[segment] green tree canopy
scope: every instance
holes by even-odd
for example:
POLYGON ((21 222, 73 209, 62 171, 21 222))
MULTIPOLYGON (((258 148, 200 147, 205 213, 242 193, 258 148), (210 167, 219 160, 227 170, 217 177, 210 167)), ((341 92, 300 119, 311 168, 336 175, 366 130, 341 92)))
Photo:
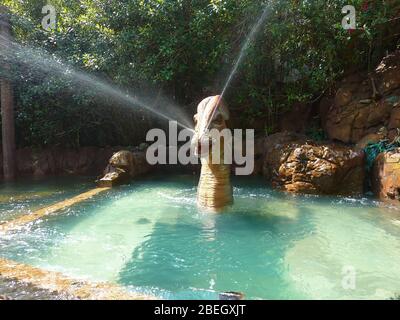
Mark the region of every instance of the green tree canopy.
MULTIPOLYGON (((32 47, 40 48, 80 70, 104 79, 121 87, 139 90, 160 90, 188 113, 193 113, 192 107, 206 94, 219 93, 247 35, 266 4, 270 7, 267 21, 251 46, 226 97, 230 106, 242 117, 244 125, 253 118, 261 118, 267 126, 273 126, 279 114, 298 101, 312 101, 344 74, 360 69, 370 68, 381 59, 386 50, 394 50, 399 43, 388 22, 400 13, 395 1, 385 0, 374 1, 362 0, 271 0, 267 1, 233 0, 50 0, 57 10, 57 29, 48 33, 41 28, 42 8, 48 1, 40 0, 3 0, 12 10, 16 42, 32 47), (358 30, 352 33, 342 28, 342 7, 350 3, 356 7, 358 30)), ((139 113, 132 113, 116 107, 113 99, 99 99, 89 90, 72 90, 74 82, 18 63, 16 67, 17 129, 19 145, 126 145, 138 143, 144 136, 144 127, 155 124, 139 113)))

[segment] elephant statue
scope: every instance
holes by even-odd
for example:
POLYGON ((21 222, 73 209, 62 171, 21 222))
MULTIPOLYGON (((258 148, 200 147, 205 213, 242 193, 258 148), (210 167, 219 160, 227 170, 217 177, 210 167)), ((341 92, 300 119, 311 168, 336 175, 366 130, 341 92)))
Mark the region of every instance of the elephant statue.
POLYGON ((205 99, 197 106, 197 113, 194 117, 195 125, 195 131, 192 142, 194 144, 195 154, 200 157, 201 163, 201 170, 200 179, 198 187, 197 199, 198 207, 204 210, 212 212, 220 212, 233 202, 233 195, 230 177, 230 163, 225 163, 224 151, 230 148, 225 148, 229 142, 221 134, 219 145, 209 134, 210 130, 220 132, 228 127, 226 122, 229 118, 229 111, 227 107, 220 96, 213 96, 205 99), (216 155, 219 161, 213 160, 213 146, 216 145, 220 152, 216 155))

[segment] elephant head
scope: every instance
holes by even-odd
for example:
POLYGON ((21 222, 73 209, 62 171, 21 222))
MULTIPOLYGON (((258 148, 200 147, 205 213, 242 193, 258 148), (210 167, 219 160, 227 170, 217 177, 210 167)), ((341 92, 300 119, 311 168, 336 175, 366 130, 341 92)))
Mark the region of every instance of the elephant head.
POLYGON ((192 142, 194 145, 196 155, 200 156, 206 152, 205 147, 210 145, 209 140, 208 134, 208 130, 215 129, 221 130, 226 128, 226 121, 229 120, 230 115, 227 107, 223 101, 221 96, 220 95, 209 97, 200 102, 197 108, 197 113, 194 117, 195 125, 195 133, 193 137, 192 142))

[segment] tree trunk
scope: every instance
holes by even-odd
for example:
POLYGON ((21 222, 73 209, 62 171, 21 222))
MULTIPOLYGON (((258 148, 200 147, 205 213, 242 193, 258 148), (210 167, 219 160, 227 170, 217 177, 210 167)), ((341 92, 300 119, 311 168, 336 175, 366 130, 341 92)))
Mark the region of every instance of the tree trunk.
MULTIPOLYGON (((14 111, 13 90, 12 84, 10 80, 4 78, 0 80, 1 111, 2 123, 3 165, 4 179, 11 180, 15 179, 16 168, 15 143, 14 111)), ((7 16, 8 11, 6 7, 0 5, 0 42, 6 42, 11 41, 11 30, 8 17, 7 16)), ((2 65, 3 69, 9 69, 9 65, 2 65)))

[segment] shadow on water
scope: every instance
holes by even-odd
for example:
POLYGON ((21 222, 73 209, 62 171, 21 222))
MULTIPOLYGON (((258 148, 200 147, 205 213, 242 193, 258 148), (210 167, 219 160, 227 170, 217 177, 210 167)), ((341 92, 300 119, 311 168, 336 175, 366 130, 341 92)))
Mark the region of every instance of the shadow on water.
POLYGON ((225 213, 218 215, 197 212, 197 208, 192 208, 190 215, 182 214, 174 224, 158 222, 145 242, 135 249, 130 259, 119 273, 119 283, 128 286, 137 286, 153 290, 169 299, 196 299, 200 298, 218 299, 218 292, 231 291, 244 292, 248 298, 268 298, 273 299, 301 297, 284 279, 283 257, 288 244, 301 239, 304 235, 299 225, 309 224, 307 211, 300 212, 295 206, 291 207, 292 213, 272 213, 266 208, 256 208, 253 200, 242 194, 237 198, 234 206, 225 213), (249 207, 249 201, 254 203, 249 207))

